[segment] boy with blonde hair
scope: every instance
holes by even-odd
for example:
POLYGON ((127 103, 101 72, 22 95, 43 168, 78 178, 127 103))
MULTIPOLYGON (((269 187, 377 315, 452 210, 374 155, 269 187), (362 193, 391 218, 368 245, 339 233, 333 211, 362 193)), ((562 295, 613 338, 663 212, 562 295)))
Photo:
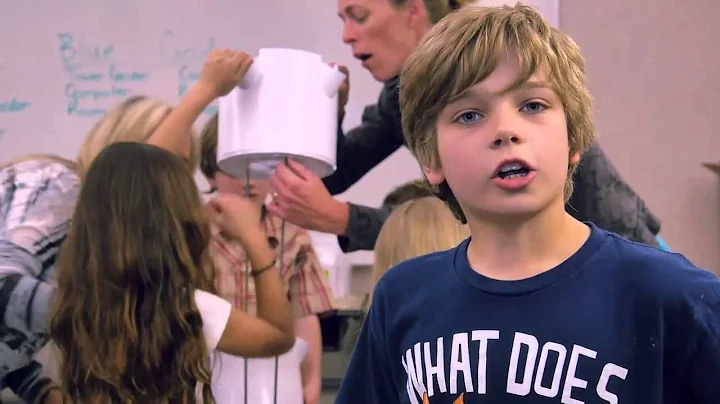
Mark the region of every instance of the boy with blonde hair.
POLYGON ((637 244, 574 219, 563 207, 572 190, 572 175, 584 150, 594 138, 591 98, 585 86, 584 61, 575 42, 549 25, 534 9, 519 4, 500 8, 470 7, 455 12, 436 25, 409 58, 401 74, 400 97, 403 127, 408 146, 422 164, 426 178, 462 222, 467 222, 473 236, 454 249, 403 262, 384 275, 376 287, 371 308, 339 394, 338 403, 703 403, 717 403, 720 392, 720 281, 711 273, 698 269, 680 255, 637 244))

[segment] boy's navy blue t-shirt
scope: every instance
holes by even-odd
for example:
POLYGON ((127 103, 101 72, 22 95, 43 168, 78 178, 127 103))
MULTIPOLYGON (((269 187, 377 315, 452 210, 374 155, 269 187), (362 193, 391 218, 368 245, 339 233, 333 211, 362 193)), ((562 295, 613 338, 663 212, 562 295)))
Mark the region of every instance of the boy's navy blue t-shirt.
POLYGON ((337 403, 433 403, 554 403, 701 404, 720 403, 720 283, 714 274, 699 269, 680 255, 637 244, 592 226, 591 236, 577 253, 559 266, 537 276, 519 281, 498 281, 480 275, 470 267, 466 255, 469 239, 451 250, 405 261, 388 272, 377 285, 372 305, 339 393, 337 403))

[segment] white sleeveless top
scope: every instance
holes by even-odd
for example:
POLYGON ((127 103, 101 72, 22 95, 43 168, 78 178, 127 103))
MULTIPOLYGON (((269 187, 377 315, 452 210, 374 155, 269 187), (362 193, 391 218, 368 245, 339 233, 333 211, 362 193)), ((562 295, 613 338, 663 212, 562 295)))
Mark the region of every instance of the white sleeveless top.
POLYGON ((208 348, 211 352, 215 350, 224 331, 228 322, 232 307, 229 302, 217 296, 201 290, 195 290, 194 294, 194 298, 203 322, 203 333, 208 348))
MULTIPOLYGON (((302 404, 303 400, 300 365, 307 351, 307 343, 299 338, 292 350, 283 355, 279 356, 277 374, 275 370, 276 363, 274 358, 254 358, 248 360, 248 386, 244 385, 245 358, 222 353, 217 356, 219 362, 215 362, 213 354, 228 322, 232 307, 230 303, 220 297, 197 289, 194 294, 195 301, 203 321, 203 332, 211 357, 213 377, 211 388, 218 404, 244 404, 244 388, 248 388, 248 402, 255 404, 273 404, 276 380, 282 380, 277 387, 277 402, 285 404, 302 404)), ((197 384, 196 393, 198 402, 202 402, 201 385, 197 384)))

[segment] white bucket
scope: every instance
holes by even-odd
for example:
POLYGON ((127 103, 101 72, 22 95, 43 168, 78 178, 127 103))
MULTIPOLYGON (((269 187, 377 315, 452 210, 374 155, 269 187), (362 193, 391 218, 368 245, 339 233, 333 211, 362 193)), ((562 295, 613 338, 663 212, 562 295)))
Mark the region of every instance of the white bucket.
POLYGON ((324 177, 334 172, 336 165, 336 149, 338 117, 338 90, 346 77, 343 73, 323 62, 319 55, 305 51, 289 49, 261 49, 243 82, 229 94, 219 100, 218 168, 224 172, 238 178, 245 178, 248 174, 251 179, 268 179, 277 164, 287 158, 297 161, 320 177, 324 177))
POLYGON ((245 358, 217 352, 217 360, 213 359, 213 375, 212 390, 217 404, 303 404, 303 394, 300 367, 302 361, 307 353, 308 345, 304 340, 298 338, 293 348, 287 353, 278 357, 277 378, 276 377, 275 358, 256 358, 248 359, 248 378, 246 387, 244 368, 245 358), (277 381, 277 399, 275 401, 276 383, 277 381), (245 391, 247 386, 247 400, 245 402, 245 391))

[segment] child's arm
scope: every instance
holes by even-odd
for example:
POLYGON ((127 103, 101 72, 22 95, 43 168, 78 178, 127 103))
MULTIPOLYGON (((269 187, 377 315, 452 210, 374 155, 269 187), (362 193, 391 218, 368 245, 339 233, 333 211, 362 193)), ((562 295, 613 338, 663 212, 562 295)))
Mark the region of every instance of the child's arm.
MULTIPOLYGON (((37 403, 54 402, 47 399, 54 389, 58 389, 58 386, 48 377, 44 374, 42 366, 39 362, 32 360, 28 365, 9 373, 5 379, 5 384, 19 397, 25 402, 30 403, 37 403)), ((57 391, 54 395, 58 395, 57 391)))
POLYGON ((219 350, 232 354, 247 357, 270 356, 283 354, 291 349, 295 342, 292 312, 287 297, 284 292, 281 276, 274 261, 274 255, 262 233, 258 231, 258 239, 243 242, 251 262, 255 286, 257 305, 257 317, 240 310, 232 310, 228 323, 217 346, 219 350))
POLYGON ((288 302, 282 291, 282 283, 279 272, 273 261, 274 255, 267 244, 258 240, 246 246, 253 268, 257 274, 255 278, 258 312, 257 317, 243 311, 232 308, 230 303, 217 296, 201 291, 195 291, 195 300, 203 320, 203 331, 210 350, 216 349, 229 354, 246 357, 263 357, 279 355, 289 351, 295 342, 291 312, 288 302))
POLYGON ((236 195, 220 194, 207 204, 207 213, 226 236, 233 238, 243 245, 251 264, 251 273, 254 278, 257 306, 257 317, 237 309, 230 311, 227 323, 217 346, 219 350, 232 354, 248 357, 280 355, 291 349, 295 342, 292 311, 288 298, 284 291, 283 282, 275 262, 275 254, 271 249, 264 233, 260 226, 260 209, 248 199, 236 195))
POLYGON ((191 149, 191 129, 193 124, 207 106, 217 98, 230 92, 242 79, 252 63, 252 57, 243 52, 236 52, 228 50, 213 50, 202 69, 199 81, 193 86, 180 102, 162 122, 149 138, 148 143, 164 148, 182 156, 189 157, 191 149))
POLYGON ((47 269, 54 264, 59 248, 69 229, 71 216, 79 189, 79 176, 64 164, 45 159, 23 161, 0 170, 0 182, 6 185, 0 192, 0 200, 4 201, 0 209, 0 221, 3 225, 0 240, 0 310, 4 314, 2 320, 6 339, 0 343, 0 361, 10 372, 4 381, 16 394, 28 402, 37 402, 51 385, 50 380, 42 376, 40 363, 32 361, 36 348, 45 344, 48 339, 48 308, 55 289, 47 277, 47 269))
POLYGON ((298 337, 301 338, 308 343, 307 353, 301 363, 301 377, 303 385, 303 395, 305 400, 305 404, 318 404, 322 391, 322 357, 323 351, 320 321, 316 314, 312 314, 296 319, 295 323, 298 337))

